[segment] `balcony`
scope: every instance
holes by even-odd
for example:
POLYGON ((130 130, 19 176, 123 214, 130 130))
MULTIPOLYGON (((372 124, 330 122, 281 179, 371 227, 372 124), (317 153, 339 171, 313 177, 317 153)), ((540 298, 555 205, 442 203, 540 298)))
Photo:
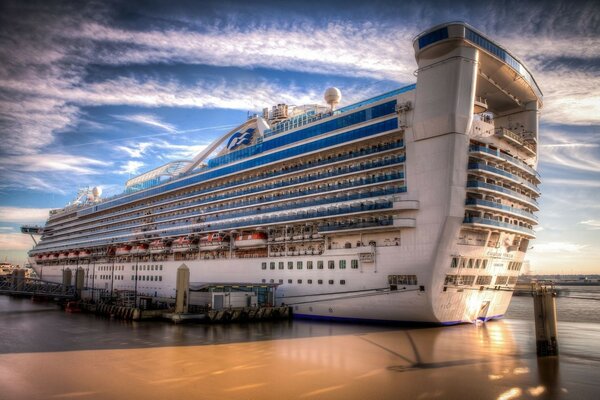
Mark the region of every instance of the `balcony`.
POLYGON ((468 206, 478 206, 496 209, 501 210, 518 217, 522 217, 527 219, 532 222, 537 224, 538 218, 536 215, 525 210, 520 209, 500 204, 495 202, 484 200, 470 198, 472 199, 467 199, 465 204, 468 206))
POLYGON ((539 188, 530 182, 529 182, 518 176, 504 170, 484 164, 478 163, 468 163, 468 170, 477 170, 486 171, 499 176, 507 178, 515 183, 525 186, 536 194, 540 194, 539 188))
POLYGON ((523 149, 527 153, 531 156, 535 156, 537 154, 535 149, 535 145, 531 143, 526 142, 522 136, 515 133, 505 128, 495 128, 495 135, 498 137, 507 139, 507 141, 518 147, 523 149))
POLYGON ((497 159, 501 159, 510 163, 513 165, 534 176, 537 181, 540 182, 540 176, 538 172, 530 166, 524 162, 516 158, 512 157, 497 150, 494 150, 483 146, 471 145, 469 148, 470 153, 474 153, 478 152, 488 154, 493 156, 497 159))
POLYGON ((471 224, 477 226, 491 227, 495 227, 515 233, 523 234, 534 239, 535 233, 532 229, 522 226, 512 224, 489 219, 477 217, 465 217, 463 221, 464 224, 471 224))
POLYGON ((536 200, 527 196, 512 190, 497 185, 489 184, 485 182, 477 181, 467 181, 467 188, 477 188, 482 189, 485 191, 491 191, 504 194, 519 201, 522 201, 534 208, 536 211, 539 210, 539 206, 536 200))

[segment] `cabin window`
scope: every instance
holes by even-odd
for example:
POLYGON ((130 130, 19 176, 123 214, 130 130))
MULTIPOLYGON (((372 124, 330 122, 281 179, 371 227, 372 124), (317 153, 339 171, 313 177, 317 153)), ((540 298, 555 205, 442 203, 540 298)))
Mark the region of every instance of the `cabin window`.
POLYGON ((317 269, 323 269, 323 262, 324 261, 321 260, 317 261, 317 269))
POLYGON ((357 259, 353 259, 352 261, 351 259, 351 268, 354 269, 358 269, 358 261, 357 259))
POLYGON ((345 285, 346 281, 344 280, 340 280, 340 284, 343 285, 345 285))
POLYGON ((459 264, 459 258, 457 257, 453 257, 452 260, 451 264, 451 268, 457 268, 459 264))
POLYGON ((341 269, 345 269, 346 267, 346 260, 339 260, 339 268, 341 269))
POLYGON ((330 280, 329 281, 330 286, 331 285, 334 284, 334 280, 332 279, 330 280))
POLYGON ((302 284, 302 279, 298 279, 297 282, 298 284, 302 284))
POLYGON ((278 269, 283 270, 284 268, 284 262, 279 262, 278 265, 278 269))
POLYGON ((323 284, 323 280, 321 279, 319 279, 318 282, 318 284, 323 284))
POLYGON ((261 266, 261 269, 266 270, 267 266, 267 263, 265 262, 263 262, 261 266))
POLYGON ((335 268, 335 264, 334 260, 329 260, 328 263, 328 269, 333 269, 335 268))
POLYGON ((307 269, 313 269, 313 261, 307 261, 307 269))
POLYGON ((270 262, 270 269, 273 270, 275 269, 275 262, 270 262))
POLYGON ((312 279, 308 279, 307 282, 308 284, 312 284, 312 279))
POLYGON ((288 269, 291 269, 289 270, 293 269, 293 263, 294 262, 290 261, 288 263, 288 269))
POLYGON ((288 284, 290 284, 294 281, 292 279, 288 279, 288 284))
POLYGON ((298 261, 297 264, 297 269, 303 269, 303 263, 302 261, 298 261))

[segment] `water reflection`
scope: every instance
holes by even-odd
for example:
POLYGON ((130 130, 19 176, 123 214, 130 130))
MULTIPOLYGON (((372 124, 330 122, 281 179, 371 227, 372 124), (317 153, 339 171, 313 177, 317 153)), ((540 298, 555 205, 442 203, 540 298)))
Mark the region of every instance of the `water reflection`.
MULTIPOLYGON (((501 321, 480 325, 467 325, 439 328, 396 328, 297 321, 240 325, 195 325, 177 326, 159 323, 127 323, 53 311, 20 317, 16 314, 2 315, 1 329, 16 325, 26 328, 20 337, 10 339, 20 344, 19 350, 11 350, 5 335, 0 344, 0 374, 3 378, 2 395, 8 398, 112 398, 119 397, 146 398, 328 398, 419 398, 556 398, 569 394, 582 398, 591 397, 597 390, 598 349, 590 350, 590 346, 568 344, 578 338, 561 337, 567 350, 558 358, 536 359, 532 327, 529 321, 501 321)), ((600 328, 595 324, 586 328, 599 334, 600 328)))

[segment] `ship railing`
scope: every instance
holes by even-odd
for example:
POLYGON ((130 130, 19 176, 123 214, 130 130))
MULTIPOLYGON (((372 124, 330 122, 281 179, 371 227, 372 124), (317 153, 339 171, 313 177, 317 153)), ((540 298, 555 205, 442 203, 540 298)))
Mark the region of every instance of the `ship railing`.
POLYGON ((488 225, 506 229, 516 231, 527 234, 534 237, 535 233, 533 229, 523 226, 513 224, 494 220, 485 218, 477 217, 465 217, 462 223, 488 225))
POLYGON ((484 200, 470 198, 466 200, 466 205, 480 205, 502 210, 506 211, 510 213, 519 215, 533 220, 538 221, 538 217, 534 214, 525 210, 500 204, 495 202, 484 200))
MULTIPOLYGON (((393 201, 384 201, 371 204, 358 205, 359 208, 350 206, 334 207, 323 210, 300 210, 277 216, 261 215, 257 215, 243 220, 213 224, 206 224, 202 227, 184 224, 185 228, 179 229, 182 225, 175 225, 161 232, 138 234, 127 234, 116 237, 113 234, 107 235, 94 236, 95 240, 92 242, 72 242, 61 247, 68 248, 74 245, 83 247, 91 245, 115 244, 141 239, 153 239, 178 236, 189 234, 195 232, 210 232, 231 229, 240 229, 255 226, 262 226, 268 224, 290 222, 309 219, 328 218, 335 216, 359 212, 382 211, 393 208, 393 201), (102 241, 101 239, 108 236, 112 237, 112 239, 102 241)), ((397 188, 405 190, 407 188, 397 188)))
POLYGON ((538 194, 540 193, 539 188, 532 183, 527 181, 520 177, 504 170, 484 164, 480 163, 468 163, 468 169, 471 170, 477 169, 487 171, 508 178, 514 182, 525 186, 538 194))
MULTIPOLYGON (((311 168, 328 165, 333 165, 339 162, 352 159, 357 159, 373 154, 387 152, 396 149, 400 149, 404 147, 404 142, 401 140, 383 145, 379 145, 375 148, 369 147, 353 153, 337 156, 308 164, 308 163, 289 168, 283 171, 265 173, 255 177, 243 179, 221 185, 217 187, 203 190, 197 190, 189 194, 185 195, 176 196, 162 202, 157 202, 150 205, 143 204, 118 213, 113 213, 113 215, 117 215, 125 213, 129 214, 135 210, 152 207, 159 207, 162 205, 184 200, 199 195, 222 190, 231 187, 242 185, 279 176, 283 176, 302 171, 311 168)), ((405 162, 405 155, 391 157, 396 157, 389 163, 405 162)), ((120 194, 104 200, 113 200, 126 194, 120 194)), ((111 215, 105 216, 96 218, 98 219, 105 218, 111 215)), ((172 206, 172 208, 177 208, 177 206, 172 206)))
POLYGON ((526 142, 524 138, 520 135, 505 128, 501 127, 495 129, 495 135, 499 137, 508 139, 511 142, 529 151, 532 156, 536 154, 535 146, 531 143, 526 142))
MULTIPOLYGON (((389 188, 382 188, 362 193, 350 193, 342 194, 338 193, 335 197, 324 197, 314 200, 271 207, 266 207, 262 209, 260 214, 281 211, 289 211, 295 209, 338 202, 355 200, 406 192, 406 187, 393 187, 389 188)), ((256 209, 217 217, 206 217, 203 222, 208 223, 219 220, 235 218, 239 218, 251 215, 257 215, 256 209)), ((153 228, 154 230, 177 227, 178 226, 190 225, 189 221, 182 221, 173 220, 165 223, 156 224, 153 228)), ((381 177, 374 179, 368 178, 363 181, 355 182, 356 186, 373 183, 372 181, 385 182, 400 175, 391 175, 389 176, 381 177)), ((109 237, 123 229, 117 228, 103 234, 94 233, 95 238, 109 237)), ((340 185, 336 187, 322 188, 323 192, 350 187, 348 185, 340 185)), ((300 198, 308 194, 306 193, 297 193, 295 197, 300 198)), ((184 218, 189 219, 189 216, 184 215, 179 218, 184 218)), ((54 242, 54 238, 52 242, 45 244, 50 244, 54 242)), ((144 236, 139 237, 144 239, 144 236)))
MULTIPOLYGON (((302 197, 303 196, 337 190, 347 188, 386 182, 404 178, 404 172, 389 172, 373 178, 364 178, 358 179, 353 182, 338 184, 328 187, 305 190, 294 193, 284 194, 271 198, 271 201, 276 201, 302 197)), ((222 212, 223 210, 261 204, 270 200, 268 199, 264 199, 251 202, 246 202, 242 201, 226 206, 212 208, 199 212, 188 214, 183 214, 176 217, 172 216, 167 216, 158 218, 149 223, 158 223, 166 220, 170 222, 174 220, 183 219, 187 219, 202 216, 208 213, 222 212)), ((189 209, 195 206, 215 202, 226 199, 232 199, 233 197, 222 195, 215 198, 208 199, 191 203, 184 206, 179 206, 180 209, 189 209)), ((126 224, 122 224, 111 231, 120 230, 124 225, 131 226, 129 225, 140 226, 139 220, 150 217, 145 214, 126 224)), ((71 230, 60 233, 45 243, 49 243, 65 239, 65 235, 78 231, 72 228, 71 230)), ((107 224, 96 224, 92 226, 86 226, 86 229, 90 229, 96 226, 102 226, 107 224)), ((259 190, 263 191, 272 189, 266 187, 259 190)), ((206 221, 213 217, 207 216, 203 219, 206 221)), ((119 221, 110 221, 111 225, 119 221)), ((161 213, 169 210, 162 209, 161 213)))
POLYGON ((539 205, 536 200, 532 198, 520 193, 510 189, 505 188, 501 186, 496 185, 474 180, 467 182, 467 188, 482 188, 490 190, 497 192, 504 193, 527 203, 534 206, 535 208, 539 209, 539 205))
POLYGON ((495 150, 482 146, 475 145, 471 145, 468 149, 472 152, 483 152, 495 156, 504 160, 525 170, 530 174, 535 176, 539 181, 540 174, 534 169, 530 166, 524 162, 516 158, 503 153, 497 150, 495 150))
MULTIPOLYGON (((102 205, 104 205, 108 202, 113 202, 106 207, 102 207, 103 210, 123 204, 129 201, 139 200, 139 196, 133 199, 124 198, 132 194, 124 192, 118 195, 103 200, 102 205)), ((165 187, 158 187, 152 188, 150 193, 154 195, 168 191, 176 190, 180 187, 186 186, 193 183, 189 181, 184 180, 177 183, 177 186, 165 187)), ((161 185, 167 184, 174 180, 178 180, 182 178, 189 178, 199 174, 196 170, 192 172, 168 179, 161 183, 161 185)), ((372 126, 379 125, 383 126, 392 121, 396 122, 393 118, 389 120, 373 124, 372 126)), ((92 208, 82 210, 81 215, 86 215, 94 211, 92 208)), ((212 169, 218 165, 215 165, 207 169, 212 169)), ((223 172, 219 172, 214 177, 218 176, 223 172)), ((365 129, 365 127, 361 128, 357 128, 358 130, 365 129)), ((390 128, 386 128, 388 131, 390 128)), ((327 138, 321 140, 327 140, 327 138)))

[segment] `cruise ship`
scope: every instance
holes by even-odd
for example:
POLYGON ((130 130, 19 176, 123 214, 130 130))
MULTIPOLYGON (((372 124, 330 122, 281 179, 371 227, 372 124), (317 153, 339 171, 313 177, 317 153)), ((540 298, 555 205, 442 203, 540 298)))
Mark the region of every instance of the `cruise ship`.
POLYGON ((289 305, 296 317, 397 322, 401 321, 452 324, 500 318, 506 311, 537 221, 540 176, 537 171, 538 121, 543 95, 528 68, 506 49, 466 23, 454 22, 433 27, 415 37, 416 83, 337 109, 341 94, 335 87, 325 91, 325 104, 291 106, 280 104, 264 109, 218 139, 191 160, 171 162, 127 181, 123 194, 103 199, 98 188, 81 192, 76 201, 62 209, 51 211, 38 242, 29 254, 31 264, 42 280, 62 282, 65 269, 85 271, 85 287, 109 291, 134 291, 139 296, 175 298, 177 270, 184 263, 189 269, 191 287, 234 288, 244 285, 273 288, 270 305, 289 305))

